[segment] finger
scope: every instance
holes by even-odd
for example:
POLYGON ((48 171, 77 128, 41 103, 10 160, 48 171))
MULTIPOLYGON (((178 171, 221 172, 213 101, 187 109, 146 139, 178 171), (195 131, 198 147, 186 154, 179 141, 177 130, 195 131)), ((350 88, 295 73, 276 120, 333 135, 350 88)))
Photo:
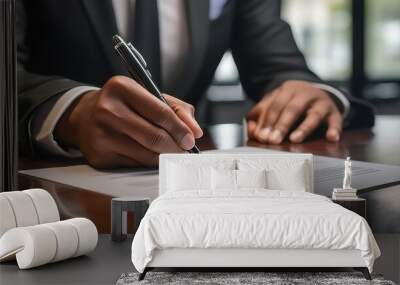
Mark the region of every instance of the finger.
POLYGON ((173 153, 177 152, 181 152, 182 148, 176 142, 172 137, 170 133, 159 127, 152 124, 144 119, 140 116, 132 112, 129 116, 126 117, 127 121, 123 125, 126 134, 134 140, 138 142, 144 147, 154 152, 159 153, 169 152, 173 153))
POLYGON ((273 128, 274 128, 269 138, 271 143, 277 144, 281 143, 288 133, 292 127, 298 120, 300 116, 304 113, 307 107, 310 103, 310 101, 303 98, 301 99, 293 98, 283 110, 281 113, 279 118, 273 128))
POLYGON ((199 138, 203 136, 203 132, 194 115, 194 111, 195 111, 193 106, 182 101, 172 96, 166 95, 165 96, 165 97, 168 102, 177 115, 191 130, 195 138, 199 138))
POLYGON ((253 132, 253 138, 259 141, 259 142, 266 143, 268 139, 269 133, 271 129, 270 126, 265 126, 264 122, 265 122, 267 114, 268 114, 272 101, 273 102, 275 93, 274 92, 269 95, 253 108, 253 113, 249 112, 248 119, 250 116, 254 116, 254 114, 258 113, 257 117, 253 117, 255 118, 253 119, 257 121, 256 126, 253 132))
POLYGON ((268 111, 275 101, 276 100, 276 96, 280 93, 280 89, 276 89, 265 99, 263 99, 260 103, 256 105, 259 109, 259 112, 257 118, 257 130, 260 130, 265 127, 268 126, 266 121, 268 115, 268 111))
MULTIPOLYGON (((131 140, 136 141, 144 147, 155 153, 174 152, 181 152, 182 148, 178 145, 171 135, 163 129, 153 124, 131 110, 121 102, 119 106, 113 106, 118 110, 118 114, 114 115, 110 115, 100 119, 99 124, 108 128, 110 134, 111 129, 115 129, 119 132, 131 138, 131 140)), ((113 134, 108 136, 115 135, 113 134)))
POLYGON ((175 113, 169 106, 157 98, 133 80, 127 80, 125 77, 119 76, 113 79, 117 83, 113 82, 109 83, 113 91, 119 93, 122 97, 127 105, 147 120, 167 131, 182 148, 189 151, 195 144, 194 136, 189 128, 175 113))
POLYGON ((294 94, 294 90, 292 89, 283 88, 279 88, 276 93, 274 97, 274 99, 270 106, 267 114, 263 121, 258 122, 264 126, 268 126, 271 127, 275 125, 279 118, 281 113, 285 107, 292 98, 294 94))
MULTIPOLYGON (((140 144, 129 137, 125 135, 120 134, 111 138, 111 146, 112 144, 111 150, 117 154, 119 158, 125 158, 124 162, 136 161, 139 165, 144 166, 150 167, 158 165, 159 154, 152 151, 144 147, 140 144)), ((181 152, 184 150, 180 150, 181 152)))
POLYGON ((119 147, 115 147, 115 138, 120 135, 116 130, 108 131, 102 128, 97 128, 91 133, 96 138, 90 146, 85 145, 81 145, 81 150, 84 154, 89 164, 95 168, 108 169, 120 167, 135 167, 140 165, 140 163, 136 161, 134 157, 128 158, 120 155, 114 150, 119 147))
POLYGON ((326 137, 328 141, 336 142, 340 140, 340 135, 341 135, 343 119, 341 113, 337 110, 334 111, 328 115, 327 119, 328 129, 326 133, 326 137))
POLYGON ((159 154, 151 151, 147 149, 134 140, 129 137, 118 130, 114 129, 108 130, 105 128, 99 128, 95 134, 97 139, 93 142, 88 158, 88 162, 93 166, 97 168, 135 167, 138 166, 154 166, 158 165, 158 160, 159 154))
POLYGON ((249 139, 255 139, 255 137, 254 133, 256 129, 257 124, 256 123, 256 122, 252 120, 248 120, 247 123, 247 134, 249 139))
POLYGON ((267 109, 273 100, 274 95, 277 93, 277 89, 267 94, 254 106, 253 106, 246 116, 247 121, 248 120, 252 120, 257 122, 263 110, 267 109))
POLYGON ((266 118, 269 110, 269 105, 268 105, 262 110, 258 119, 254 133, 254 138, 260 142, 265 143, 268 141, 269 135, 272 129, 272 127, 268 125, 265 125, 266 118))
MULTIPOLYGON (((250 120, 257 121, 261 113, 262 109, 264 109, 264 107, 265 103, 261 101, 252 108, 248 113, 246 117, 247 120, 250 120)), ((267 99, 262 99, 265 100, 267 99)))
POLYGON ((317 128, 325 118, 326 116, 330 111, 329 107, 326 107, 325 102, 324 103, 318 104, 317 104, 308 111, 307 114, 306 118, 304 120, 298 127, 290 136, 290 140, 294 143, 300 143, 317 128))

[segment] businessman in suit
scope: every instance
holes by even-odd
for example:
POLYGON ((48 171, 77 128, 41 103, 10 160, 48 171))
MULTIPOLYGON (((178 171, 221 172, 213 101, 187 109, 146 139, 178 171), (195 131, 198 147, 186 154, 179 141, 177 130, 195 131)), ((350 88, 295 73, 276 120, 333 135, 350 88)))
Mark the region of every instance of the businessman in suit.
POLYGON ((303 56, 296 46, 289 27, 280 17, 280 1, 276 0, 101 0, 72 0, 64 1, 42 0, 18 0, 18 29, 20 132, 21 145, 24 150, 72 157, 84 155, 90 164, 97 167, 114 167, 158 164, 158 153, 179 152, 192 148, 196 138, 202 137, 202 131, 195 118, 193 105, 197 104, 212 80, 214 72, 223 54, 230 48, 238 68, 241 82, 246 93, 256 104, 248 115, 248 133, 250 137, 263 143, 279 144, 286 139, 298 144, 323 124, 327 125, 326 139, 335 142, 339 140, 343 126, 368 127, 373 126, 373 113, 367 105, 324 83, 308 69, 303 56), (156 82, 165 93, 172 110, 160 102, 127 75, 126 71, 114 53, 111 41, 112 36, 118 33, 132 41, 146 59, 156 82))

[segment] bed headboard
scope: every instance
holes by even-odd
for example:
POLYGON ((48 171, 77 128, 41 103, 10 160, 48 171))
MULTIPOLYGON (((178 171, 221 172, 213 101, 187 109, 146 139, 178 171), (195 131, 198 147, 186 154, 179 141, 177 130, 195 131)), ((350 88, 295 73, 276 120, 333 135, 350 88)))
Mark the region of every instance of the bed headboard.
MULTIPOLYGON (((184 165, 184 171, 201 167, 209 167, 237 169, 245 169, 250 170, 260 168, 265 168, 274 173, 271 183, 277 185, 288 178, 295 179, 293 175, 301 176, 302 180, 304 177, 304 191, 309 192, 313 192, 313 158, 312 154, 219 154, 164 154, 160 155, 159 170, 159 193, 160 195, 168 191, 168 186, 170 183, 169 179, 180 179, 175 175, 171 175, 172 169, 176 169, 176 165, 180 166, 184 165)), ((291 189, 276 189, 279 190, 293 190, 291 189)))

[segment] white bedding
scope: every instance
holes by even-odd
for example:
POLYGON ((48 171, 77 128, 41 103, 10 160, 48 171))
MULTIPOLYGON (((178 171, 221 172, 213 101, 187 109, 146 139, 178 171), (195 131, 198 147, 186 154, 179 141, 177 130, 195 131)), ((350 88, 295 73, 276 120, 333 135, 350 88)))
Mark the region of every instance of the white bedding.
POLYGON ((164 194, 153 202, 141 223, 134 238, 132 246, 132 261, 138 271, 142 272, 148 263, 152 260, 154 249, 179 248, 248 248, 299 249, 356 249, 360 251, 367 267, 372 271, 374 260, 381 254, 366 220, 354 213, 334 203, 325 197, 305 192, 293 191, 274 191, 251 189, 234 192, 227 196, 198 196, 197 191, 173 192, 164 194))

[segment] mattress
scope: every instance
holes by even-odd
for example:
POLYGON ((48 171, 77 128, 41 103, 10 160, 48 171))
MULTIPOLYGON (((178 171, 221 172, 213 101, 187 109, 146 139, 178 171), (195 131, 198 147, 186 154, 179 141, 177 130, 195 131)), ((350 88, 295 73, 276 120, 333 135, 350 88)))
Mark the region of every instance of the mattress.
POLYGON ((334 203, 328 198, 307 192, 258 189, 247 189, 228 196, 199 196, 196 191, 171 192, 162 195, 153 202, 138 228, 132 244, 132 261, 136 269, 141 273, 152 260, 156 250, 171 249, 175 248, 184 249, 305 249, 359 250, 366 266, 372 271, 374 260, 381 254, 368 224, 364 218, 334 203))

